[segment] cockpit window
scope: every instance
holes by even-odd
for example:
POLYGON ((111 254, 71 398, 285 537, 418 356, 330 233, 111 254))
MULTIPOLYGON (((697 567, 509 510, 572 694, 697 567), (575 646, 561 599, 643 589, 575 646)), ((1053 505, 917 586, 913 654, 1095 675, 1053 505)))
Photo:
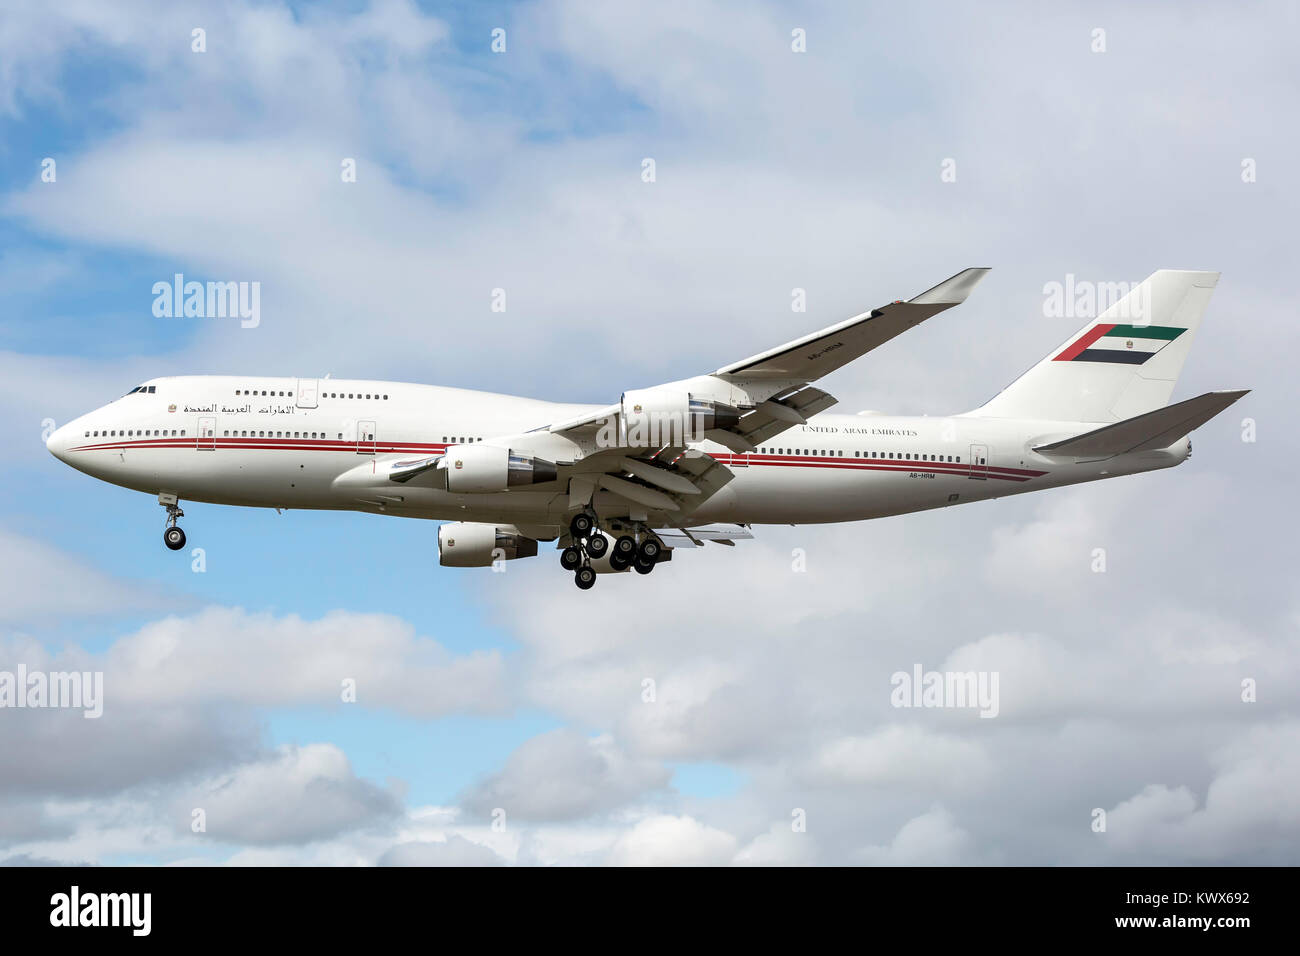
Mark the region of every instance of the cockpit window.
POLYGON ((150 386, 140 385, 130 390, 126 395, 140 393, 144 394, 145 393, 152 394, 156 393, 156 386, 150 386))

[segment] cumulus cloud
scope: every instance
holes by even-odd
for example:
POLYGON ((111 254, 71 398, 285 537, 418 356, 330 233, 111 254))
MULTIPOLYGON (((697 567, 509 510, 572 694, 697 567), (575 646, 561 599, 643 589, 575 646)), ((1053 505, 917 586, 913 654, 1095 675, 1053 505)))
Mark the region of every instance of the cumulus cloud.
POLYGON ((504 663, 495 651, 456 656, 393 616, 334 613, 314 621, 210 607, 187 617, 170 617, 151 623, 96 653, 72 644, 53 654, 35 638, 0 639, 0 662, 11 672, 21 663, 31 672, 102 672, 101 716, 87 720, 81 708, 29 708, 0 710, 0 793, 111 794, 141 784, 172 781, 253 760, 262 749, 260 711, 299 706, 353 706, 425 717, 454 713, 495 713, 504 706, 504 663), (343 705, 345 692, 356 702, 343 705))
POLYGON ((919 727, 894 725, 884 728, 867 737, 843 737, 829 742, 821 749, 810 769, 810 774, 816 781, 831 784, 867 785, 879 787, 903 784, 926 788, 935 791, 976 787, 985 783, 991 772, 991 765, 980 744, 947 735, 929 733, 919 727))
POLYGON ((806 832, 795 831, 790 824, 780 823, 773 825, 769 830, 757 836, 738 852, 733 862, 738 865, 760 866, 765 865, 781 866, 810 865, 818 862, 819 856, 812 839, 806 832))
POLYGON ((458 835, 453 835, 442 841, 422 841, 399 844, 386 851, 377 863, 381 866, 413 866, 417 867, 438 866, 502 866, 505 861, 489 847, 468 840, 458 835))
POLYGON ((355 776, 344 753, 333 745, 317 744, 303 747, 281 747, 272 754, 196 786, 176 809, 183 826, 189 827, 194 809, 202 809, 208 838, 224 842, 254 844, 302 843, 334 836, 345 831, 394 819, 401 810, 397 796, 355 776))
POLYGON ((631 757, 620 749, 609 734, 587 737, 563 728, 529 740, 510 755, 502 769, 470 790, 461 800, 469 811, 485 816, 500 808, 510 817, 531 820, 565 820, 592 815, 618 808, 647 792, 666 787, 672 771, 652 759, 631 757))
POLYGON ((941 807, 934 807, 929 811, 907 821, 888 845, 865 847, 858 855, 861 862, 871 865, 902 866, 920 866, 953 865, 963 863, 971 842, 968 834, 959 826, 951 813, 941 807))
POLYGON ((389 615, 334 612, 314 621, 214 606, 189 617, 173 617, 152 623, 112 645, 104 662, 117 696, 145 705, 212 699, 262 706, 339 703, 346 689, 354 689, 357 704, 428 717, 453 712, 494 712, 504 706, 503 661, 497 651, 454 655, 431 639, 417 636, 408 623, 389 615))
POLYGON ((1300 786, 1300 758, 1295 747, 1300 731, 1294 722, 1251 728, 1244 736, 1224 746, 1212 758, 1215 774, 1200 796, 1186 783, 1154 782, 1114 807, 1107 816, 1105 838, 1131 857, 1168 863, 1186 863, 1230 860, 1243 864, 1292 862, 1294 841, 1300 838, 1300 810, 1294 796, 1300 786))
POLYGON ((13 626, 47 623, 55 619, 81 616, 106 617, 133 612, 156 612, 181 609, 188 601, 162 592, 146 583, 125 578, 92 566, 46 541, 0 528, 0 624, 13 626))
POLYGON ((708 866, 729 863, 736 852, 736 839, 732 835, 704 824, 690 817, 670 815, 654 815, 641 820, 619 838, 610 851, 609 864, 623 866, 708 866))

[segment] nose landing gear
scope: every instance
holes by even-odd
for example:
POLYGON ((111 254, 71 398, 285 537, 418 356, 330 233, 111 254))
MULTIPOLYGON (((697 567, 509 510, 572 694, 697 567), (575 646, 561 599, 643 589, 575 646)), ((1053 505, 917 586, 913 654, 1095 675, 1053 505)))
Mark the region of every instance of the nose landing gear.
POLYGON ((159 501, 167 510, 167 524, 163 537, 165 546, 169 549, 174 551, 182 549, 186 543, 186 536, 184 532, 177 524, 178 519, 184 516, 184 512, 179 506, 177 498, 172 495, 159 494, 159 501))

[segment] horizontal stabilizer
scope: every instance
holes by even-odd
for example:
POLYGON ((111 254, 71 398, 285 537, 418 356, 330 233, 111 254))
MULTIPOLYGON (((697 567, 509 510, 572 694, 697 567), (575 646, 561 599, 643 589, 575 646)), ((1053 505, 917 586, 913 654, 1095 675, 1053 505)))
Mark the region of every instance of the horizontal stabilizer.
POLYGON ((1035 451, 1055 456, 1098 458, 1165 448, 1205 423, 1250 391, 1245 389, 1209 392, 1197 397, 1149 412, 1086 433, 1049 444, 1035 447, 1035 451))

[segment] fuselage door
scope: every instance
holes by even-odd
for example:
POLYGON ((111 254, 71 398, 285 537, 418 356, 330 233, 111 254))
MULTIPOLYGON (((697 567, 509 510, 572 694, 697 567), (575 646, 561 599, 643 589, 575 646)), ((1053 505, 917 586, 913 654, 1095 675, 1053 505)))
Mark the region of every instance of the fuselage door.
POLYGON ((216 437, 216 418, 205 416, 198 419, 196 446, 198 450, 214 450, 216 437))
POLYGON ((318 383, 316 379, 299 379, 297 383, 297 407, 304 408, 316 408, 318 404, 318 383))
POLYGON ((374 454, 376 449, 376 426, 374 421, 358 421, 357 426, 357 454, 374 454))
POLYGON ((988 450, 986 445, 972 444, 970 448, 970 467, 969 478, 983 480, 987 479, 987 460, 988 450))

